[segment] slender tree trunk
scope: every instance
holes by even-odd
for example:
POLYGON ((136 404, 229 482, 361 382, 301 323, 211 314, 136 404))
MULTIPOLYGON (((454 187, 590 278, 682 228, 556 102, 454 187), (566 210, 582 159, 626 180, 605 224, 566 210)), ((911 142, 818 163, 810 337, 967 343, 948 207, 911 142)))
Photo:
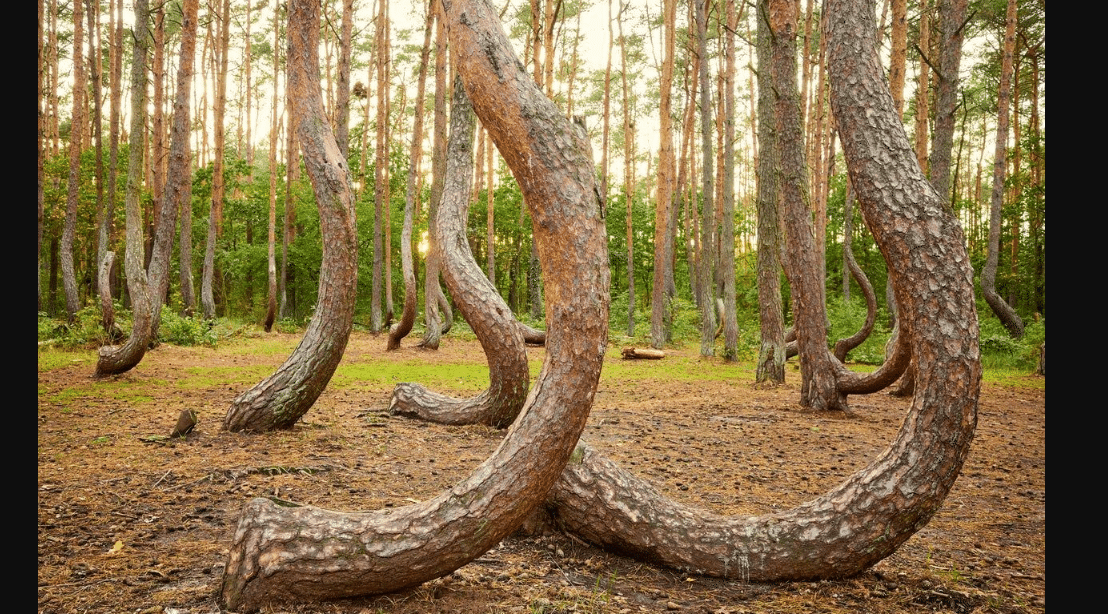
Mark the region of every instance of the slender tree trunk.
POLYGON ((915 149, 918 163, 926 176, 928 171, 927 158, 929 106, 930 71, 925 54, 930 51, 931 4, 932 0, 921 0, 920 4, 919 29, 918 43, 916 47, 920 55, 918 78, 916 86, 915 133, 915 149))
POLYGON ((934 126, 930 159, 930 179, 951 212, 951 157, 955 127, 955 115, 957 103, 962 46, 967 0, 939 0, 939 17, 941 25, 940 54, 934 126))
POLYGON ((634 337, 635 317, 635 274, 633 246, 634 242, 632 218, 634 183, 634 125, 631 119, 630 96, 627 75, 626 40, 624 36, 622 14, 626 7, 622 7, 617 13, 617 24, 619 29, 622 95, 624 150, 623 154, 624 170, 624 183, 623 187, 626 211, 627 272, 628 291, 627 337, 634 337))
POLYGON ((82 147, 81 137, 84 131, 85 63, 83 59, 83 43, 82 4, 79 0, 73 3, 73 16, 74 24, 72 56, 74 81, 72 97, 73 98, 69 144, 69 171, 66 214, 61 244, 61 266, 66 305, 67 316, 70 323, 74 323, 80 306, 73 255, 73 245, 75 237, 79 194, 80 159, 82 147))
POLYGON ((995 286, 996 272, 999 260, 1002 209, 1003 203, 1009 123, 1010 88, 1013 69, 1013 54, 1015 46, 1015 32, 1017 17, 1016 0, 1008 0, 998 100, 997 134, 995 144, 993 183, 990 202, 990 222, 988 240, 988 255, 981 274, 981 288, 986 301, 1013 338, 1021 338, 1024 331, 1023 321, 1015 311, 997 292, 995 286))
POLYGON ((707 50, 707 22, 708 0, 696 0, 696 19, 699 65, 702 154, 702 193, 703 205, 701 217, 699 279, 701 323, 700 356, 713 356, 716 322, 714 290, 715 228, 713 175, 711 97, 707 50))
POLYGON ((351 66, 354 0, 343 0, 340 51, 339 57, 336 108, 333 112, 335 117, 335 133, 341 155, 349 161, 349 137, 350 97, 351 89, 350 78, 351 66))
MULTIPOLYGON (((232 431, 262 431, 291 428, 311 407, 326 387, 341 359, 352 330, 357 283, 357 245, 355 211, 348 164, 339 153, 337 143, 324 114, 318 56, 318 4, 308 1, 304 3, 290 2, 287 63, 291 64, 287 86, 306 163, 318 204, 323 245, 323 253, 316 310, 301 341, 286 361, 271 375, 233 401, 224 420, 224 429, 232 431)), ((226 596, 232 580, 226 578, 224 590, 226 596)))
POLYGON ((487 174, 486 189, 486 199, 487 217, 486 224, 487 246, 486 255, 487 259, 486 274, 493 287, 497 287, 496 279, 495 246, 495 214, 494 191, 494 157, 495 145, 489 138, 486 143, 486 170, 487 174))
MULTIPOLYGON (((273 80, 274 88, 271 111, 269 166, 269 212, 267 240, 267 307, 263 325, 266 332, 271 332, 277 316, 277 284, 276 261, 276 222, 277 180, 277 146, 279 126, 278 119, 278 105, 280 89, 277 84, 279 79, 279 60, 280 6, 276 0, 272 3, 274 12, 273 25, 274 32, 273 47, 273 80)), ((344 21, 344 35, 346 26, 344 21)))
MULTIPOLYGON (((286 167, 286 184, 282 238, 282 263, 280 283, 281 290, 280 313, 281 318, 289 317, 296 311, 295 294, 289 291, 289 285, 293 278, 294 271, 288 260, 289 245, 294 239, 296 231, 295 221, 296 217, 296 203, 293 197, 293 187, 299 180, 299 170, 300 166, 299 145, 297 139, 296 120, 290 110, 287 114, 286 132, 287 136, 286 167)), ((286 90, 285 95, 286 109, 292 109, 291 98, 287 87, 288 75, 292 71, 286 56, 285 68, 286 76, 286 90)), ((287 23, 287 8, 285 11, 287 23)))
POLYGON ((214 104, 213 130, 214 134, 214 162, 211 203, 202 277, 201 301, 205 320, 210 320, 216 318, 216 305, 213 288, 216 276, 215 265, 215 249, 217 240, 221 234, 224 191, 223 164, 224 152, 224 111, 226 103, 226 80, 229 50, 230 14, 230 0, 223 0, 221 12, 217 17, 220 27, 218 40, 213 57, 214 62, 217 58, 219 64, 216 70, 216 88, 214 104))
POLYGON ((423 125, 423 105, 428 63, 431 45, 431 36, 435 18, 433 7, 428 2, 424 43, 422 49, 417 82, 417 93, 415 101, 412 140, 410 151, 410 168, 407 180, 404 222, 401 241, 402 270, 405 287, 405 296, 402 315, 399 322, 390 329, 387 350, 399 349, 401 340, 410 333, 415 321, 416 313, 417 291, 412 244, 412 236, 415 212, 418 206, 417 177, 419 170, 419 162, 422 157, 423 125))
POLYGON ((891 0, 892 12, 891 45, 891 60, 889 74, 890 88, 897 114, 902 117, 904 110, 904 91, 906 71, 907 43, 907 0, 891 0))
MULTIPOLYGON (((98 221, 97 262, 101 263, 110 247, 114 224, 118 160, 118 152, 121 102, 122 94, 122 19, 115 16, 116 11, 121 11, 122 0, 115 0, 109 3, 110 19, 109 23, 110 35, 110 71, 109 158, 107 201, 106 207, 102 210, 103 218, 98 221)), ((103 314, 104 322, 114 319, 114 314, 103 314)))
POLYGON ((387 11, 387 0, 379 0, 376 34, 377 46, 377 110, 376 135, 375 208, 373 238, 373 267, 370 330, 375 334, 381 331, 383 324, 381 308, 384 258, 382 233, 388 231, 383 226, 384 209, 388 205, 385 201, 386 184, 388 180, 388 164, 386 134, 386 123, 388 119, 388 112, 386 100, 387 83, 386 76, 386 66, 388 59, 388 52, 386 44, 388 24, 387 11))
POLYGON ((783 310, 780 286, 780 236, 777 176, 777 134, 774 110, 774 94, 771 34, 769 28, 768 0, 759 0, 757 7, 758 98, 758 141, 759 148, 757 202, 758 236, 757 266, 761 341, 755 382, 775 385, 784 383, 785 348, 783 310))
POLYGON ((723 102, 724 137, 723 152, 723 180, 721 252, 720 266, 722 275, 724 308, 723 312, 724 356, 728 361, 738 360, 738 328, 736 308, 734 216, 734 174, 735 108, 734 93, 735 56, 734 35, 738 25, 738 16, 734 0, 728 0, 726 8, 727 25, 725 34, 726 56, 723 102))
MULTIPOLYGON (((425 262, 425 332, 420 347, 437 351, 443 330, 439 305, 445 302, 439 281, 440 273, 440 259, 438 246, 434 240, 437 211, 443 192, 443 184, 446 167, 447 130, 446 115, 447 75, 447 37, 441 13, 436 21, 435 70, 436 86, 434 106, 435 110, 432 161, 432 181, 428 210, 429 242, 425 262)), ((434 11, 441 11, 440 2, 432 2, 434 11)))
POLYGON ((792 293, 802 377, 801 405, 818 410, 846 409, 846 398, 836 390, 835 368, 826 343, 826 318, 823 289, 823 269, 816 248, 808 203, 809 194, 804 162, 803 130, 800 123, 800 107, 796 84, 796 12, 791 0, 770 0, 768 6, 770 27, 773 35, 772 44, 774 83, 777 94, 775 105, 777 131, 779 187, 785 215, 785 242, 790 255, 786 268, 792 293))
MULTIPOLYGON (((515 530, 542 500, 564 467, 583 429, 599 377, 607 331, 608 273, 605 234, 597 200, 586 134, 569 123, 524 74, 489 5, 446 1, 452 46, 457 50, 458 66, 477 110, 518 179, 535 220, 536 236, 541 245, 550 295, 560 298, 547 309, 552 337, 543 371, 516 424, 498 450, 467 479, 433 499, 405 508, 359 514, 338 514, 307 506, 286 509, 261 498, 248 503, 240 520, 223 580, 220 605, 237 610, 255 610, 266 602, 295 599, 323 599, 395 591, 447 574, 477 557, 515 530), (542 136, 546 124, 559 136, 527 137, 529 126, 542 136), (287 534, 277 527, 313 527, 287 534)), ((317 31, 315 19, 303 26, 317 31)))
POLYGON ((178 211, 186 206, 191 207, 191 158, 190 145, 191 127, 190 102, 193 74, 199 0, 184 0, 182 6, 181 41, 175 98, 173 108, 173 121, 165 190, 165 201, 160 209, 149 270, 149 278, 152 295, 152 312, 156 331, 160 313, 169 285, 169 273, 178 211))
MULTIPOLYGON (((43 312, 42 287, 42 247, 44 208, 44 162, 46 141, 45 140, 45 116, 44 112, 45 102, 43 95, 43 82, 45 78, 45 66, 43 50, 43 29, 45 0, 37 0, 38 18, 37 40, 38 48, 37 103, 37 129, 38 133, 37 150, 37 260, 36 273, 37 295, 37 311, 43 312)), ((110 330, 110 323, 105 330, 110 330)))
POLYGON ((666 280, 672 280, 672 272, 675 229, 671 225, 675 178, 672 118, 672 87, 675 56, 675 24, 676 0, 663 0, 664 56, 660 84, 659 114, 660 118, 660 139, 658 169, 658 182, 656 196, 654 244, 655 248, 652 295, 651 334, 652 347, 660 350, 671 337, 670 325, 673 295, 666 280))
POLYGON ((104 346, 100 348, 94 376, 101 377, 126 371, 140 362, 147 349, 153 325, 150 290, 144 264, 144 241, 140 206, 144 131, 146 112, 146 83, 145 72, 146 58, 152 35, 150 31, 147 0, 134 0, 135 27, 132 33, 133 45, 131 80, 131 123, 129 137, 128 175, 126 193, 126 243, 125 264, 129 296, 131 300, 133 323, 131 335, 123 346, 104 346))
MULTIPOLYGON (((164 24, 165 16, 164 5, 160 4, 155 7, 154 16, 155 21, 151 77, 153 92, 152 106, 153 110, 151 131, 147 138, 150 155, 146 162, 149 168, 149 178, 148 183, 151 187, 151 202, 147 228, 144 237, 146 241, 146 263, 149 277, 151 273, 150 264, 152 260, 155 240, 163 206, 166 176, 165 165, 164 93, 165 87, 165 31, 164 24)), ((159 324, 155 316, 154 329, 156 334, 159 324)), ((165 297, 154 297, 159 303, 165 297)))
MULTIPOLYGON (((99 1, 94 4, 92 0, 86 0, 85 6, 88 28, 88 58, 90 69, 90 79, 92 83, 93 101, 91 105, 92 116, 92 135, 95 141, 96 168, 95 172, 97 200, 96 210, 97 224, 102 223, 104 218, 103 211, 105 206, 103 181, 104 177, 101 108, 101 63, 99 39, 99 1)), ((98 275, 93 274, 93 288, 95 294, 99 289, 98 275)), ((98 257, 89 271, 93 272, 100 266, 98 257)), ((109 329, 104 330, 110 333, 109 329)))

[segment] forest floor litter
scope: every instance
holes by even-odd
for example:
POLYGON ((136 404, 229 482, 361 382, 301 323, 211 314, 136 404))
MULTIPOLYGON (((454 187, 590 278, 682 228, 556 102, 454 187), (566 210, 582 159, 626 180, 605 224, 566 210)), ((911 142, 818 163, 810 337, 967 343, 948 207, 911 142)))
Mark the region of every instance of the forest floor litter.
MULTIPOLYGON (((96 613, 203 614, 219 612, 218 594, 228 550, 242 507, 251 497, 272 497, 339 511, 366 511, 426 500, 456 483, 491 453, 505 432, 482 426, 443 426, 387 414, 395 373, 423 368, 430 389, 465 398, 488 386, 484 355, 477 341, 448 336, 437 351, 420 350, 411 336, 397 352, 385 352, 386 337, 355 331, 333 382, 294 429, 265 434, 236 434, 220 429, 231 400, 274 370, 297 344, 300 335, 259 333, 222 343, 217 348, 159 345, 130 373, 94 381, 95 350, 64 354, 67 363, 43 371, 41 349, 38 390, 38 610, 42 614, 96 613), (167 438, 183 409, 196 410, 199 422, 186 438, 167 438)), ((322 603, 281 604, 262 611, 298 613, 600 613, 679 612, 712 614, 900 612, 1005 613, 1045 612, 1045 379, 1031 375, 983 384, 972 451, 944 505, 930 523, 892 555, 858 576, 837 580, 759 585, 699 576, 607 553, 559 531, 517 532, 474 561, 451 574, 402 593, 322 603)), ((873 459, 891 442, 911 401, 884 393, 850 397, 851 411, 817 413, 798 406, 800 375, 794 358, 787 367, 786 385, 774 388, 755 387, 752 361, 726 364, 719 358, 700 359, 696 347, 669 349, 663 361, 620 360, 620 344, 612 340, 584 437, 599 450, 678 500, 723 514, 756 516, 791 507, 829 490, 873 459)), ((546 352, 542 347, 528 349, 534 377, 546 352)))

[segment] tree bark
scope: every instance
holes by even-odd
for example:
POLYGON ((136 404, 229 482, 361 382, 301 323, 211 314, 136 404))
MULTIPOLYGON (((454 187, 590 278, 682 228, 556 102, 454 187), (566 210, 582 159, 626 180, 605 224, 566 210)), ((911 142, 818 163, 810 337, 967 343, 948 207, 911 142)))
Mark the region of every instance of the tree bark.
POLYGON ((1012 73, 1017 9, 1015 0, 1009 0, 1006 15, 1006 30, 1003 46, 1002 66, 998 94, 998 109, 997 132, 995 144, 993 183, 990 202, 990 222, 988 240, 988 255, 981 274, 981 286, 985 300, 1013 338, 1021 338, 1024 331, 1023 321, 1015 311, 996 291, 995 282, 999 259, 1002 208, 1003 204, 1009 122, 1010 88, 1012 73))
POLYGON ((98 378, 127 371, 140 362, 146 351, 153 325, 150 290, 144 264, 144 244, 140 205, 146 100, 145 63, 151 37, 147 0, 136 0, 134 7, 135 18, 133 59, 131 75, 131 121, 129 141, 128 173, 125 204, 126 210, 126 242, 125 265, 129 295, 131 299, 133 322, 131 336, 123 346, 104 346, 100 348, 94 376, 98 378))
MULTIPOLYGON (((635 315, 635 280, 633 226, 632 221, 634 181, 634 124, 631 120, 630 100, 627 73, 626 40, 624 36, 622 16, 625 6, 621 6, 616 18, 619 32, 620 48, 623 124, 624 153, 623 157, 624 169, 624 182, 623 186, 625 206, 626 235, 627 295, 628 310, 627 315, 627 337, 634 337, 635 315)), ((550 0, 547 3, 549 13, 550 0)))
POLYGON ((727 25, 725 34, 726 54, 726 65, 724 81, 723 110, 723 171, 722 220, 720 255, 720 271, 722 278, 724 307, 721 320, 724 334, 724 358, 730 362, 738 359, 738 328, 736 306, 734 215, 734 172, 735 110, 734 92, 735 52, 734 36, 738 23, 738 15, 734 0, 728 0, 726 12, 727 25))
MULTIPOLYGON (((90 68, 90 79, 92 86, 93 102, 90 106, 92 113, 92 136, 95 140, 95 148, 96 166, 95 170, 97 202, 97 223, 102 223, 104 219, 103 212, 105 205, 103 181, 104 177, 101 108, 101 61, 98 32, 100 5, 97 1, 94 6, 93 0, 85 0, 88 29, 88 60, 90 68)), ((93 274, 93 288, 99 290, 99 275, 93 274)), ((97 257, 92 263, 93 270, 99 266, 100 261, 97 257)), ((111 330, 105 329, 106 333, 110 334, 111 330)), ((41 175, 40 177, 40 193, 41 191, 41 175)), ((39 242, 41 247, 41 236, 39 242)))
POLYGON ((756 383, 784 384, 784 367, 786 359, 783 310, 780 283, 781 266, 779 257, 781 250, 777 177, 777 135, 774 111, 774 95, 771 34, 769 27, 768 0, 759 0, 757 7, 758 105, 758 130, 757 139, 759 147, 757 194, 756 198, 758 231, 757 272, 761 341, 756 372, 756 383))
POLYGON ((510 309, 476 264, 466 235, 471 178, 473 171, 472 147, 475 118, 460 77, 455 77, 451 126, 443 199, 437 212, 436 241, 442 253, 444 278, 463 315, 481 342, 489 363, 490 387, 471 399, 458 399, 426 390, 423 386, 412 383, 399 383, 394 390, 389 409, 391 413, 414 416, 445 424, 485 424, 499 428, 505 427, 515 419, 523 406, 529 388, 529 369, 522 330, 516 326, 510 309))
POLYGON ((774 82, 777 95, 775 106, 780 197, 785 216, 785 242, 790 256, 786 266, 792 294, 802 378, 801 405, 817 410, 847 410, 846 398, 836 390, 836 372, 842 367, 834 361, 827 348, 822 259, 817 252, 808 203, 809 195, 804 160, 803 131, 800 120, 800 107, 796 84, 796 7, 788 0, 771 0, 768 4, 772 44, 774 82))
POLYGON ((318 204, 323 245, 323 253, 316 309, 302 340, 285 362, 271 375, 233 401, 224 420, 224 428, 230 431, 262 431, 291 428, 311 407, 327 385, 340 361, 352 329, 357 285, 357 243, 354 201, 351 189, 349 168, 340 151, 324 114, 318 56, 318 4, 307 2, 316 8, 290 5, 287 63, 291 66, 287 85, 297 125, 299 139, 318 204))
POLYGON ((963 36, 967 0, 939 0, 939 16, 941 24, 940 54, 934 125, 930 158, 930 180, 952 213, 950 182, 952 152, 963 36))
MULTIPOLYGON (((169 285, 169 268, 175 235, 177 212, 183 203, 191 203, 191 182, 189 142, 190 130, 190 100, 199 0, 185 0, 182 5, 181 43, 171 142, 164 194, 165 201, 158 212, 149 266, 143 276, 148 285, 149 296, 143 299, 148 304, 144 309, 149 311, 150 325, 133 327, 131 335, 122 350, 112 347, 102 348, 97 368, 97 376, 122 373, 136 366, 146 352, 138 353, 133 348, 148 347, 155 337, 160 314, 169 285), (105 349, 113 357, 109 360, 105 360, 105 349)), ((133 275, 130 266, 130 235, 128 241, 128 279, 133 275)), ((135 304, 135 293, 131 301, 135 304)))
POLYGON ((213 286, 215 282, 215 254, 216 242, 221 232, 224 190, 223 168, 224 146, 224 111, 226 104, 226 79, 228 62, 230 21, 230 0, 224 0, 218 18, 220 24, 219 37, 213 57, 213 63, 218 62, 218 67, 215 72, 216 89, 213 107, 214 159, 210 212, 202 274, 201 302, 204 318, 210 321, 216 317, 216 305, 213 286))
MULTIPOLYGON (((230 610, 255 610, 267 602, 297 599, 323 599, 387 592, 409 587, 446 574, 477 557, 517 528, 541 501, 565 465, 583 428, 599 377, 607 333, 608 272, 605 234, 596 196, 592 164, 584 131, 573 127, 527 77, 488 4, 447 0, 445 8, 452 46, 473 104, 518 180, 531 210, 544 263, 548 292, 549 356, 527 405, 497 452, 462 482, 431 500, 403 508, 364 513, 341 514, 307 506, 288 509, 258 498, 247 504, 237 529, 223 582, 221 603, 230 610)), ((292 1, 295 28, 317 31, 318 12, 292 1), (310 9, 312 20, 300 16, 310 9)))

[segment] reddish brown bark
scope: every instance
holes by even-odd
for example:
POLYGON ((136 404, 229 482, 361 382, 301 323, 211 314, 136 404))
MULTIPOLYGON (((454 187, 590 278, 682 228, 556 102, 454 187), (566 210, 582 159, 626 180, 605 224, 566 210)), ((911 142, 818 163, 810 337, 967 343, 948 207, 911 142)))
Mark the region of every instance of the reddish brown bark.
POLYGON ((451 115, 451 130, 443 198, 437 213, 435 239, 443 259, 443 275, 458 307, 480 341, 488 359, 490 386, 483 393, 468 399, 458 399, 430 391, 416 383, 401 383, 396 386, 390 404, 390 412, 419 417, 444 424, 466 424, 479 423, 501 428, 514 421, 524 403, 529 385, 529 372, 522 330, 516 326, 510 309, 479 268, 472 254, 466 234, 473 167, 473 137, 475 118, 460 79, 456 77, 451 115))
MULTIPOLYGON (((237 528, 222 586, 221 605, 234 610, 254 610, 271 601, 335 598, 393 591, 444 575, 479 556, 518 527, 543 498, 558 477, 582 431, 597 384, 606 343, 609 277, 605 234, 597 199, 586 133, 570 124, 525 74, 490 7, 483 2, 444 1, 451 43, 473 105, 517 178, 533 217, 547 285, 548 358, 528 403, 499 449, 464 481, 431 500, 403 508, 364 513, 341 514, 307 506, 288 509, 259 498, 248 503, 237 528)), ((318 29, 318 7, 313 1, 290 1, 291 44, 313 49, 306 38, 318 29)))
POLYGON ((329 382, 341 358, 353 326, 357 273, 357 245, 354 204, 349 168, 324 115, 318 57, 318 27, 303 29, 305 7, 299 7, 298 18, 291 9, 287 62, 289 66, 288 89, 301 147, 318 205, 323 243, 323 253, 316 310, 300 343, 277 371, 233 400, 224 421, 224 428, 231 431, 262 431, 291 427, 314 403, 329 382))
POLYGON ((833 490, 792 510, 748 518, 724 517, 668 501, 645 482, 624 471, 582 443, 552 494, 559 523, 596 544, 683 569, 752 582, 830 578, 856 574, 889 554, 930 520, 948 493, 968 453, 974 432, 981 373, 970 264, 956 219, 944 211, 942 200, 920 171, 885 84, 874 44, 873 2, 832 0, 827 9, 832 104, 840 126, 847 162, 858 190, 864 215, 889 263, 904 321, 912 321, 911 350, 920 357, 919 384, 912 406, 895 440, 885 452, 833 490))

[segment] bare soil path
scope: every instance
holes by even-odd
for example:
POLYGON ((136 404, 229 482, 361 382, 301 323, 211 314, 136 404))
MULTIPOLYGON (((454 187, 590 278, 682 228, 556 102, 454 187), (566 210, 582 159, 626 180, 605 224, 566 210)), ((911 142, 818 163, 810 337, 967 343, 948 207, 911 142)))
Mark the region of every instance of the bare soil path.
MULTIPOLYGON (((495 448, 503 433, 481 426, 447 427, 387 415, 385 410, 397 373, 422 373, 429 388, 463 397, 488 386, 478 342, 448 337, 436 353, 409 346, 386 354, 385 338, 355 332, 333 383, 294 430, 263 435, 231 434, 220 429, 229 401, 280 364, 299 340, 298 335, 255 335, 213 348, 158 347, 131 374, 93 381, 94 351, 65 355, 66 364, 38 372, 38 612, 43 613, 218 613, 217 597, 228 546, 242 505, 253 496, 270 496, 345 512, 397 507, 432 496, 461 478, 495 448), (196 410, 200 421, 187 439, 164 441, 184 408, 196 410)), ((962 474, 937 517, 893 555, 857 577, 844 580, 766 585, 722 581, 653 566, 598 550, 560 532, 518 534, 455 573, 405 593, 322 604, 289 604, 270 611, 303 613, 578 612, 814 613, 893 612, 1013 613, 1045 612, 1045 380, 1029 375, 983 385, 976 439, 962 474)), ((758 390, 753 384, 753 365, 698 358, 695 348, 671 350, 663 361, 622 361, 612 344, 585 437, 617 462, 654 481, 666 495, 726 514, 760 514, 799 503, 831 488, 883 450, 899 426, 909 401, 882 394, 851 398, 852 413, 817 414, 798 407, 799 372, 790 364, 785 387, 758 390)), ((530 348, 533 375, 542 363, 543 348, 530 348)))

